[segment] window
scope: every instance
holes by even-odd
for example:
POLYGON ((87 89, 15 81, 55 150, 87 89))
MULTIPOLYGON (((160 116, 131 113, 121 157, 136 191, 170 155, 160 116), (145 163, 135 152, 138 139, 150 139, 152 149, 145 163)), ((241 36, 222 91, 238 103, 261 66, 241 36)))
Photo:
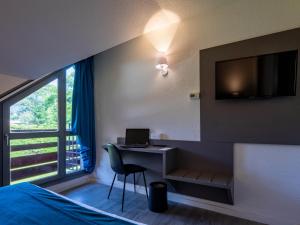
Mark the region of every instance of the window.
POLYGON ((4 117, 3 130, 5 138, 3 145, 3 163, 3 184, 12 184, 27 181, 33 181, 40 183, 62 178, 69 174, 81 171, 82 169, 79 151, 79 146, 77 143, 77 137, 73 135, 70 130, 71 125, 72 103, 72 98, 75 70, 74 66, 53 74, 32 86, 30 88, 6 101, 3 105, 3 119, 4 117))
POLYGON ((10 106, 10 128, 11 132, 18 132, 27 131, 34 130, 32 131, 43 130, 58 130, 58 81, 59 80, 55 79, 41 88, 17 102, 10 106))
POLYGON ((81 165, 79 149, 80 146, 77 143, 77 137, 76 135, 72 135, 70 130, 71 126, 72 112, 72 103, 73 89, 74 83, 75 69, 74 65, 66 70, 66 127, 67 131, 66 144, 66 173, 68 174, 80 171, 82 169, 81 165))
POLYGON ((66 126, 67 130, 70 130, 71 124, 72 103, 73 89, 74 83, 75 67, 73 66, 66 70, 66 126))

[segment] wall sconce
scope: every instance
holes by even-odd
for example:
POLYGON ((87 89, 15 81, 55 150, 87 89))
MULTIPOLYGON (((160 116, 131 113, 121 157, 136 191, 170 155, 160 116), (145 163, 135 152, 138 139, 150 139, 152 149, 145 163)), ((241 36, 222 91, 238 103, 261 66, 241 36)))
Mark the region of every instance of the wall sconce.
POLYGON ((166 75, 167 77, 168 71, 168 63, 166 57, 160 56, 162 57, 159 57, 156 65, 156 69, 158 69, 161 75, 165 77, 166 75))

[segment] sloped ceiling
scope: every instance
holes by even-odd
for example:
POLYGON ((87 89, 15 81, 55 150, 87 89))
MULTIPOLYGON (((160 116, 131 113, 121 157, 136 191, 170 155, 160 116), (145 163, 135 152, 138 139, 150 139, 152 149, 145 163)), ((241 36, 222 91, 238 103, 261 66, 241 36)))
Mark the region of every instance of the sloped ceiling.
POLYGON ((151 16, 162 8, 172 10, 183 19, 189 17, 195 16, 200 13, 206 12, 216 7, 220 7, 227 4, 234 2, 233 0, 0 0, 0 73, 18 76, 28 79, 34 79, 95 54, 127 41, 142 34, 145 25, 151 16))

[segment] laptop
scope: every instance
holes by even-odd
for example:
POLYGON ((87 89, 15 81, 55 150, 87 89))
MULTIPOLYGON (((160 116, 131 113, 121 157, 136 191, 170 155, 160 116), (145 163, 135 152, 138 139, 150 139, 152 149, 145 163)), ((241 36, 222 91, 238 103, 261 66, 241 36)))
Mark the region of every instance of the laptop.
POLYGON ((125 144, 125 145, 121 147, 140 148, 144 148, 148 146, 149 146, 149 142, 150 130, 148 129, 126 129, 125 144))

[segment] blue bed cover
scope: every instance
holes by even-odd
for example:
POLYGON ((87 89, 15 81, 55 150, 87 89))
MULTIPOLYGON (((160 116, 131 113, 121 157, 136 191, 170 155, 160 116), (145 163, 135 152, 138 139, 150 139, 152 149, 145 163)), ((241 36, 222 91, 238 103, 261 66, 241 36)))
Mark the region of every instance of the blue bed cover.
POLYGON ((52 193, 29 183, 18 184, 0 188, 0 225, 84 225, 127 225, 131 225, 132 223, 108 216, 85 208, 52 193))

